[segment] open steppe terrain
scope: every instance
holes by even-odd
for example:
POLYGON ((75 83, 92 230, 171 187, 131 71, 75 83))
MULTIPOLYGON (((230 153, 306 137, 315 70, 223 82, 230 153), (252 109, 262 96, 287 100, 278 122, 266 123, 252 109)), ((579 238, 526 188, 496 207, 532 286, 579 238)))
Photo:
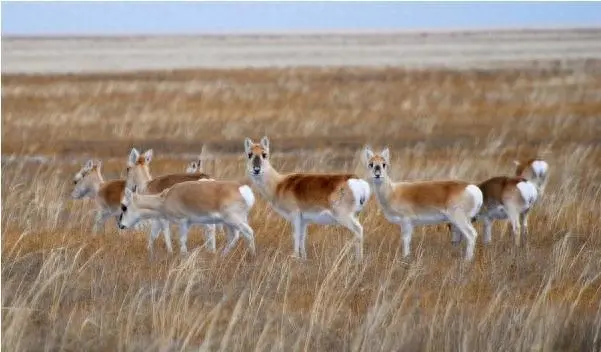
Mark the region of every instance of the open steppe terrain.
MULTIPOLYGON (((321 62, 302 43, 304 37, 277 37, 310 59, 281 67, 266 48, 260 60, 241 56, 219 65, 214 62, 240 47, 223 43, 223 52, 191 69, 180 64, 186 55, 162 58, 153 66, 152 55, 163 56, 164 49, 153 51, 151 44, 164 39, 132 39, 130 51, 118 51, 108 38, 85 39, 80 53, 77 39, 21 39, 2 43, 2 348, 11 351, 190 351, 194 350, 369 351, 601 351, 601 71, 599 30, 576 32, 548 32, 549 40, 505 39, 508 61, 490 52, 484 65, 472 63, 478 55, 465 50, 465 61, 446 53, 454 45, 490 45, 494 41, 481 32, 474 41, 461 37, 428 52, 421 67, 382 67, 396 62, 367 60, 374 55, 367 46, 358 53, 347 52, 347 66, 309 67, 321 62), (88 158, 103 159, 105 179, 122 177, 129 148, 155 149, 151 169, 154 176, 182 170, 206 146, 205 171, 219 179, 244 177, 243 138, 258 139, 265 134, 272 140, 272 163, 282 171, 352 171, 364 176, 358 153, 363 144, 391 147, 394 179, 460 178, 477 182, 492 176, 513 174, 512 160, 540 156, 552 166, 546 193, 530 217, 528 241, 517 249, 505 223, 495 224, 492 243, 484 246, 479 238, 473 263, 462 262, 464 246, 453 247, 445 225, 416 227, 410 259, 401 257, 399 229, 385 220, 373 197, 359 217, 365 229, 364 262, 355 263, 348 231, 337 227, 309 226, 307 262, 291 259, 292 229, 259 197, 249 219, 256 236, 258 255, 250 258, 242 241, 226 259, 205 250, 201 230, 194 226, 188 244, 191 254, 180 258, 173 226, 174 255, 168 255, 161 237, 155 243, 155 259, 149 261, 144 232, 118 230, 111 218, 102 234, 92 235, 93 201, 69 199, 73 175, 88 158), (235 62, 262 62, 252 68, 236 67, 235 62), (534 48, 546 48, 548 56, 536 57, 534 48), (447 59, 457 65, 436 66, 447 59), (68 46, 62 52, 55 40, 68 46), (60 64, 47 53, 54 51, 60 64)), ((430 36, 415 36, 411 45, 424 56, 430 36)), ((218 251, 224 247, 224 236, 218 232, 218 251)), ((173 50, 185 50, 185 45, 172 41, 173 50)))

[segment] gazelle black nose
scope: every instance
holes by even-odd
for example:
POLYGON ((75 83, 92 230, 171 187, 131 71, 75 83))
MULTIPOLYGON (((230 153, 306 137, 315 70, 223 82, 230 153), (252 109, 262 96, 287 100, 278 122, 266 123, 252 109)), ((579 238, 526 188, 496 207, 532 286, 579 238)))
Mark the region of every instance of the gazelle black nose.
POLYGON ((123 229, 127 228, 121 224, 119 224, 119 229, 123 230, 123 229))

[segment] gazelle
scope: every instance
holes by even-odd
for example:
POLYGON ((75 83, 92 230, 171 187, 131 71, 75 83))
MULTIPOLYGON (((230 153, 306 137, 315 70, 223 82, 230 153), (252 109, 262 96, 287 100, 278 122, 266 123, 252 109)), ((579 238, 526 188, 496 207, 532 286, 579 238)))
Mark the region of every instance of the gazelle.
POLYGON ((93 229, 94 234, 98 233, 100 226, 104 227, 105 222, 109 217, 114 216, 118 226, 118 217, 120 213, 119 205, 125 188, 125 180, 113 180, 105 181, 102 175, 102 161, 98 161, 88 160, 80 170, 75 175, 73 180, 74 188, 71 193, 71 198, 76 199, 91 198, 95 200, 98 208, 96 214, 93 229))
POLYGON ((476 231, 470 222, 471 218, 477 214, 483 202, 483 194, 477 186, 464 181, 454 180, 421 181, 403 182, 393 182, 389 176, 390 162, 390 153, 387 147, 379 154, 374 153, 368 145, 364 150, 365 163, 369 172, 375 195, 386 218, 391 222, 400 226, 404 258, 410 254, 410 246, 413 228, 418 225, 445 223, 451 223, 457 227, 466 240, 467 244, 465 259, 469 261, 473 258, 477 235, 476 231))
MULTIPOLYGON (((163 175, 153 179, 148 168, 153 156, 153 149, 148 150, 141 155, 136 148, 132 148, 128 157, 126 187, 131 190, 135 187, 138 193, 145 194, 157 194, 169 188, 178 183, 189 181, 196 181, 202 179, 207 179, 210 177, 202 172, 190 173, 180 173, 163 175)), ((151 231, 149 235, 148 246, 149 251, 152 255, 153 249, 153 243, 162 229, 167 246, 167 250, 171 253, 172 251, 169 222, 163 219, 151 220, 151 231)), ((210 252, 215 252, 216 248, 215 237, 215 226, 211 224, 204 224, 206 232, 205 234, 210 252)), ((186 244, 180 242, 180 248, 183 254, 187 249, 186 244)))
MULTIPOLYGON (((484 226, 483 242, 488 244, 491 240, 492 225, 495 220, 510 220, 515 244, 520 245, 522 236, 528 236, 528 218, 530 210, 541 197, 547 182, 548 171, 549 167, 547 162, 539 159, 531 159, 526 161, 514 161, 516 177, 498 176, 487 180, 478 185, 484 196, 484 204, 479 213, 472 221, 482 221, 484 226)), ((452 242, 456 244, 461 240, 453 226, 449 226, 453 234, 452 242)))
POLYGON ((202 169, 203 162, 199 159, 200 160, 195 160, 188 163, 186 167, 186 173, 196 173, 201 171, 202 169))
MULTIPOLYGON (((537 197, 537 190, 534 184, 521 177, 517 177, 497 176, 489 179, 478 185, 483 194, 483 205, 477 215, 473 217, 472 221, 476 221, 481 220, 484 225, 484 234, 483 239, 484 243, 489 243, 491 239, 492 224, 494 220, 504 220, 508 219, 511 222, 516 246, 520 244, 522 232, 527 232, 527 222, 528 214, 537 197)), ((453 226, 450 226, 453 236, 452 242, 456 244, 462 240, 453 226)))
POLYGON ((363 228, 356 217, 370 197, 370 188, 368 183, 351 174, 338 174, 302 173, 280 174, 270 163, 269 159, 270 153, 268 137, 263 137, 259 144, 255 143, 249 138, 245 138, 246 167, 248 176, 258 191, 270 204, 275 211, 292 224, 294 231, 294 243, 293 256, 307 259, 305 243, 308 223, 323 224, 339 224, 353 232, 356 242, 355 246, 357 259, 362 259, 363 253, 363 228))
POLYGON ((121 214, 119 220, 119 227, 123 229, 133 226, 142 219, 150 219, 174 222, 179 224, 181 250, 185 254, 187 250, 186 245, 189 227, 194 224, 224 224, 229 241, 222 254, 227 255, 238 241, 238 233, 241 232, 246 240, 251 254, 255 254, 254 232, 248 224, 248 214, 255 202, 254 194, 249 186, 230 181, 198 180, 200 181, 187 181, 175 184, 159 193, 151 194, 137 194, 126 188, 121 208, 121 214))

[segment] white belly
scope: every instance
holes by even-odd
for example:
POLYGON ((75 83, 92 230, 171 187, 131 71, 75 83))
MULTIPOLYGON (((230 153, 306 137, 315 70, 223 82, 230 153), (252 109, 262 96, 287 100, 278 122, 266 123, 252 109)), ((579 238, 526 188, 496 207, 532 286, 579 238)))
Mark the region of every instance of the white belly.
POLYGON ((411 220, 414 225, 424 225, 437 224, 445 222, 448 222, 448 219, 446 215, 439 213, 430 213, 426 214, 421 214, 412 218, 411 220))
POLYGON ((324 210, 325 211, 315 212, 303 212, 302 214, 302 218, 306 221, 312 223, 324 225, 328 225, 336 223, 335 222, 334 218, 332 216, 330 211, 324 210))

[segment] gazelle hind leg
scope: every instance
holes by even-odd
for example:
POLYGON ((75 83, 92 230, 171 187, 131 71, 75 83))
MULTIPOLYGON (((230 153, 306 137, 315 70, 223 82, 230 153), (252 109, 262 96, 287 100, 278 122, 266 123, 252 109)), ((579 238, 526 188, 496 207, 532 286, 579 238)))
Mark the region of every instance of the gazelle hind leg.
POLYGON ((457 215, 450 217, 451 222, 460 230, 464 237, 467 243, 465 255, 465 260, 470 262, 473 258, 475 249, 477 234, 476 230, 468 219, 466 215, 457 215))
POLYGON ((529 209, 524 212, 520 214, 520 220, 522 233, 523 239, 526 243, 528 240, 529 234, 528 223, 529 209))
POLYGON ((149 255, 152 259, 154 252, 154 248, 153 250, 155 240, 158 236, 161 229, 161 224, 158 220, 154 220, 152 221, 151 222, 151 229, 148 235, 148 242, 147 247, 149 254, 149 255))
POLYGON ((231 217, 225 221, 226 224, 231 226, 235 229, 239 231, 244 237, 247 243, 249 250, 253 256, 256 254, 255 242, 254 237, 254 232, 250 226, 243 220, 236 216, 237 217, 231 217))
POLYGON ((359 222, 353 215, 349 214, 336 217, 337 222, 348 229, 354 234, 355 244, 355 256, 358 261, 362 261, 363 257, 363 241, 364 243, 363 234, 363 227, 359 222))
POLYGON ((520 215, 519 211, 516 207, 512 206, 507 206, 506 208, 508 217, 511 224, 515 245, 518 246, 521 244, 521 228, 520 215))
POLYGON ((228 242, 227 242, 226 246, 222 252, 222 256, 227 256, 237 243, 239 239, 239 232, 235 228, 230 225, 223 225, 222 228, 224 228, 228 242))
POLYGON ((450 224, 449 222, 448 227, 452 235, 451 243, 455 246, 459 245, 461 242, 462 237, 461 232, 456 228, 458 227, 454 226, 451 222, 450 224))

